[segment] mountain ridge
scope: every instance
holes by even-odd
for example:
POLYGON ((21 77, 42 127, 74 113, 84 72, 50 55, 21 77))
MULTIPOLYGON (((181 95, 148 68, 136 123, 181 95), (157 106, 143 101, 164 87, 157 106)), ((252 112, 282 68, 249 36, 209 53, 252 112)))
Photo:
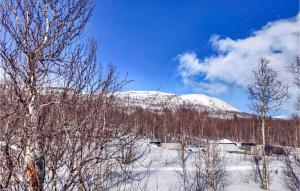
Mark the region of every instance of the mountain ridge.
POLYGON ((129 104, 132 104, 136 106, 146 107, 150 107, 154 105, 158 106, 159 105, 173 105, 178 106, 183 104, 195 106, 200 106, 212 109, 221 111, 240 112, 239 110, 231 105, 220 99, 202 94, 177 94, 158 91, 134 91, 130 90, 132 91, 117 92, 116 95, 122 99, 126 98, 129 104))

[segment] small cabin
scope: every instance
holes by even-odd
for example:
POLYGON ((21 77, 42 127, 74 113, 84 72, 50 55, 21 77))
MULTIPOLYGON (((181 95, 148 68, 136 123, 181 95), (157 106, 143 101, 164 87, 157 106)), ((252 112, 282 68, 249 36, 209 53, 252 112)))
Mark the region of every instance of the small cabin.
POLYGON ((179 143, 163 143, 161 144, 162 148, 163 148, 171 150, 180 150, 181 148, 181 144, 179 143))
POLYGON ((265 151, 267 155, 282 155, 286 156, 287 154, 286 150, 282 147, 280 146, 275 146, 267 144, 265 146, 265 151))
POLYGON ((238 152, 239 150, 236 143, 233 142, 227 139, 222 139, 224 140, 220 140, 217 142, 222 151, 229 152, 229 153, 234 152, 238 152))
POLYGON ((240 148, 240 149, 245 151, 246 152, 250 152, 251 150, 252 149, 256 147, 256 144, 254 143, 248 142, 244 143, 246 142, 242 143, 241 144, 239 148, 240 148))
POLYGON ((150 141, 149 144, 151 144, 155 145, 159 147, 161 146, 161 142, 159 141, 150 141))

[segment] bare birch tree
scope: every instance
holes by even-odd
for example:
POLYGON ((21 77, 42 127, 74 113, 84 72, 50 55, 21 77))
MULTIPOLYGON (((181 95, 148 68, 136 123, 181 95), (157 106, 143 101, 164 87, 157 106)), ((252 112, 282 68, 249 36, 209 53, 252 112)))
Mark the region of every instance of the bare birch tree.
MULTIPOLYGON (((289 70, 290 68, 290 71, 293 75, 294 79, 294 83, 296 87, 299 91, 300 92, 300 57, 298 56, 296 56, 295 62, 291 64, 289 70)), ((300 108, 300 94, 299 92, 297 96, 297 101, 295 105, 297 111, 298 110, 299 112, 300 108)))
POLYGON ((263 189, 268 190, 269 188, 269 173, 268 160, 265 152, 266 136, 266 122, 267 118, 271 111, 278 109, 285 101, 287 97, 287 86, 283 85, 282 82, 277 79, 277 73, 270 66, 270 61, 266 59, 261 59, 259 64, 257 68, 253 71, 255 79, 254 83, 249 85, 247 91, 248 89, 249 98, 252 102, 251 109, 259 115, 261 120, 262 147, 262 172, 263 170, 262 176, 263 180, 262 181, 262 185, 263 189))
POLYGON ((187 169, 187 163, 188 155, 186 155, 186 151, 185 150, 189 140, 188 133, 189 124, 188 123, 188 114, 187 109, 185 105, 185 103, 184 102, 179 111, 180 127, 180 140, 179 138, 180 147, 178 151, 179 158, 179 162, 182 169, 181 173, 180 171, 179 173, 182 183, 182 187, 184 191, 188 191, 189 189, 189 184, 188 177, 189 177, 187 169))
POLYGON ((93 0, 42 0, 44 1, 36 0, 2 0, 0 6, 0 62, 2 71, 6 79, 12 84, 14 95, 17 99, 19 105, 23 106, 24 116, 23 132, 25 140, 24 169, 25 170, 26 190, 42 191, 45 178, 45 165, 43 127, 40 122, 44 110, 52 105, 57 104, 60 99, 42 100, 42 95, 47 86, 58 86, 74 92, 78 92, 87 91, 87 88, 95 88, 91 82, 88 87, 86 83, 94 80, 93 78, 101 79, 94 75, 96 70, 96 44, 94 40, 89 41, 87 45, 79 42, 85 27, 92 13, 94 5, 93 0))
MULTIPOLYGON (((300 190, 300 151, 296 149, 295 150, 285 157, 284 164, 282 168, 283 170, 283 181, 286 186, 289 190, 300 190)), ((290 65, 290 71, 293 75, 295 88, 297 88, 300 92, 300 57, 296 56, 295 62, 290 65)), ((295 142, 298 143, 299 141, 299 133, 300 129, 299 122, 299 117, 295 115, 295 121, 298 121, 298 125, 295 125, 296 131, 296 138, 295 142)), ((300 109, 300 93, 298 93, 297 98, 295 105, 296 110, 299 111, 300 109)))
POLYGON ((296 191, 300 190, 300 154, 295 151, 291 153, 288 154, 290 155, 285 156, 283 168, 282 166, 282 178, 283 182, 288 189, 292 191, 296 191))
MULTIPOLYGON (((293 84, 294 82, 294 87, 298 90, 297 93, 297 99, 295 105, 295 109, 299 112, 295 115, 298 115, 300 117, 300 83, 300 57, 298 56, 296 56, 296 58, 294 62, 289 66, 289 70, 292 74, 294 78, 293 84)), ((300 132, 300 122, 299 118, 296 117, 295 120, 298 121, 299 126, 295 126, 296 128, 296 138, 295 142, 299 144, 300 142, 299 134, 300 132)))
POLYGON ((294 82, 297 87, 300 87, 300 56, 296 56, 294 63, 291 64, 290 69, 291 72, 294 76, 294 82))
POLYGON ((193 166, 196 169, 191 174, 190 179, 190 183, 192 188, 191 190, 203 191, 207 190, 208 191, 217 191, 226 190, 226 188, 230 183, 230 174, 226 170, 227 162, 226 158, 221 151, 219 146, 214 142, 206 142, 206 150, 199 152, 194 155, 194 159, 193 166))

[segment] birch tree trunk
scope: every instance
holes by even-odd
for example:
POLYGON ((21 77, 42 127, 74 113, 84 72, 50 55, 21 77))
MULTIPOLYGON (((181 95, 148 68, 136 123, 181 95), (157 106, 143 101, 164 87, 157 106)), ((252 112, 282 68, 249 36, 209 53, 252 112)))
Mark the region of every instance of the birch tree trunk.
POLYGON ((268 161, 265 150, 265 143, 266 145, 265 136, 265 115, 263 115, 262 120, 262 149, 263 165, 262 163, 263 167, 263 189, 265 190, 269 190, 269 176, 268 161))
POLYGON ((37 96, 37 92, 35 70, 35 64, 29 60, 29 82, 27 85, 27 90, 29 95, 29 99, 28 103, 26 120, 24 129, 26 129, 27 135, 26 145, 25 152, 25 166, 26 182, 28 190, 33 191, 39 191, 43 190, 43 184, 45 177, 45 164, 43 150, 41 131, 41 127, 39 127, 38 122, 37 96))

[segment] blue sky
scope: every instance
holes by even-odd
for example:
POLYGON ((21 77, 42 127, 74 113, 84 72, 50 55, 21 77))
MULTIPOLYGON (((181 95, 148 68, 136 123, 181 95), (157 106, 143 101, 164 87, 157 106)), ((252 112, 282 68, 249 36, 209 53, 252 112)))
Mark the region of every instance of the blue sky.
MULTIPOLYGON (((299 11, 299 0, 228 0, 224 1, 218 0, 199 0, 195 1, 189 0, 150 0, 146 1, 140 0, 98 0, 96 4, 95 11, 87 30, 87 34, 96 38, 99 44, 98 57, 102 64, 113 63, 117 66, 121 76, 128 72, 128 78, 134 80, 125 90, 158 90, 176 93, 201 93, 220 98, 243 111, 249 111, 247 97, 244 91, 245 83, 249 81, 242 79, 243 83, 239 82, 239 75, 243 79, 243 71, 237 70, 240 74, 236 76, 229 72, 225 74, 213 68, 219 68, 223 71, 231 71, 242 66, 234 65, 229 68, 225 64, 218 66, 219 61, 238 59, 236 56, 227 58, 230 53, 237 55, 234 49, 243 49, 245 43, 255 35, 259 39, 263 38, 272 39, 278 39, 275 37, 269 38, 269 32, 263 29, 270 27, 274 34, 283 34, 274 29, 273 25, 279 25, 283 22, 290 22, 299 27, 298 21, 294 21, 299 11), (270 26, 266 25, 271 22, 270 26)), ((285 61, 291 59, 293 51, 299 52, 292 43, 289 50, 280 52, 287 52, 285 61)), ((283 45, 290 39, 281 39, 283 45)), ((280 113, 289 113, 284 110, 280 113)), ((295 31, 290 31, 291 36, 295 31)), ((271 41, 269 46, 273 46, 271 41)))

